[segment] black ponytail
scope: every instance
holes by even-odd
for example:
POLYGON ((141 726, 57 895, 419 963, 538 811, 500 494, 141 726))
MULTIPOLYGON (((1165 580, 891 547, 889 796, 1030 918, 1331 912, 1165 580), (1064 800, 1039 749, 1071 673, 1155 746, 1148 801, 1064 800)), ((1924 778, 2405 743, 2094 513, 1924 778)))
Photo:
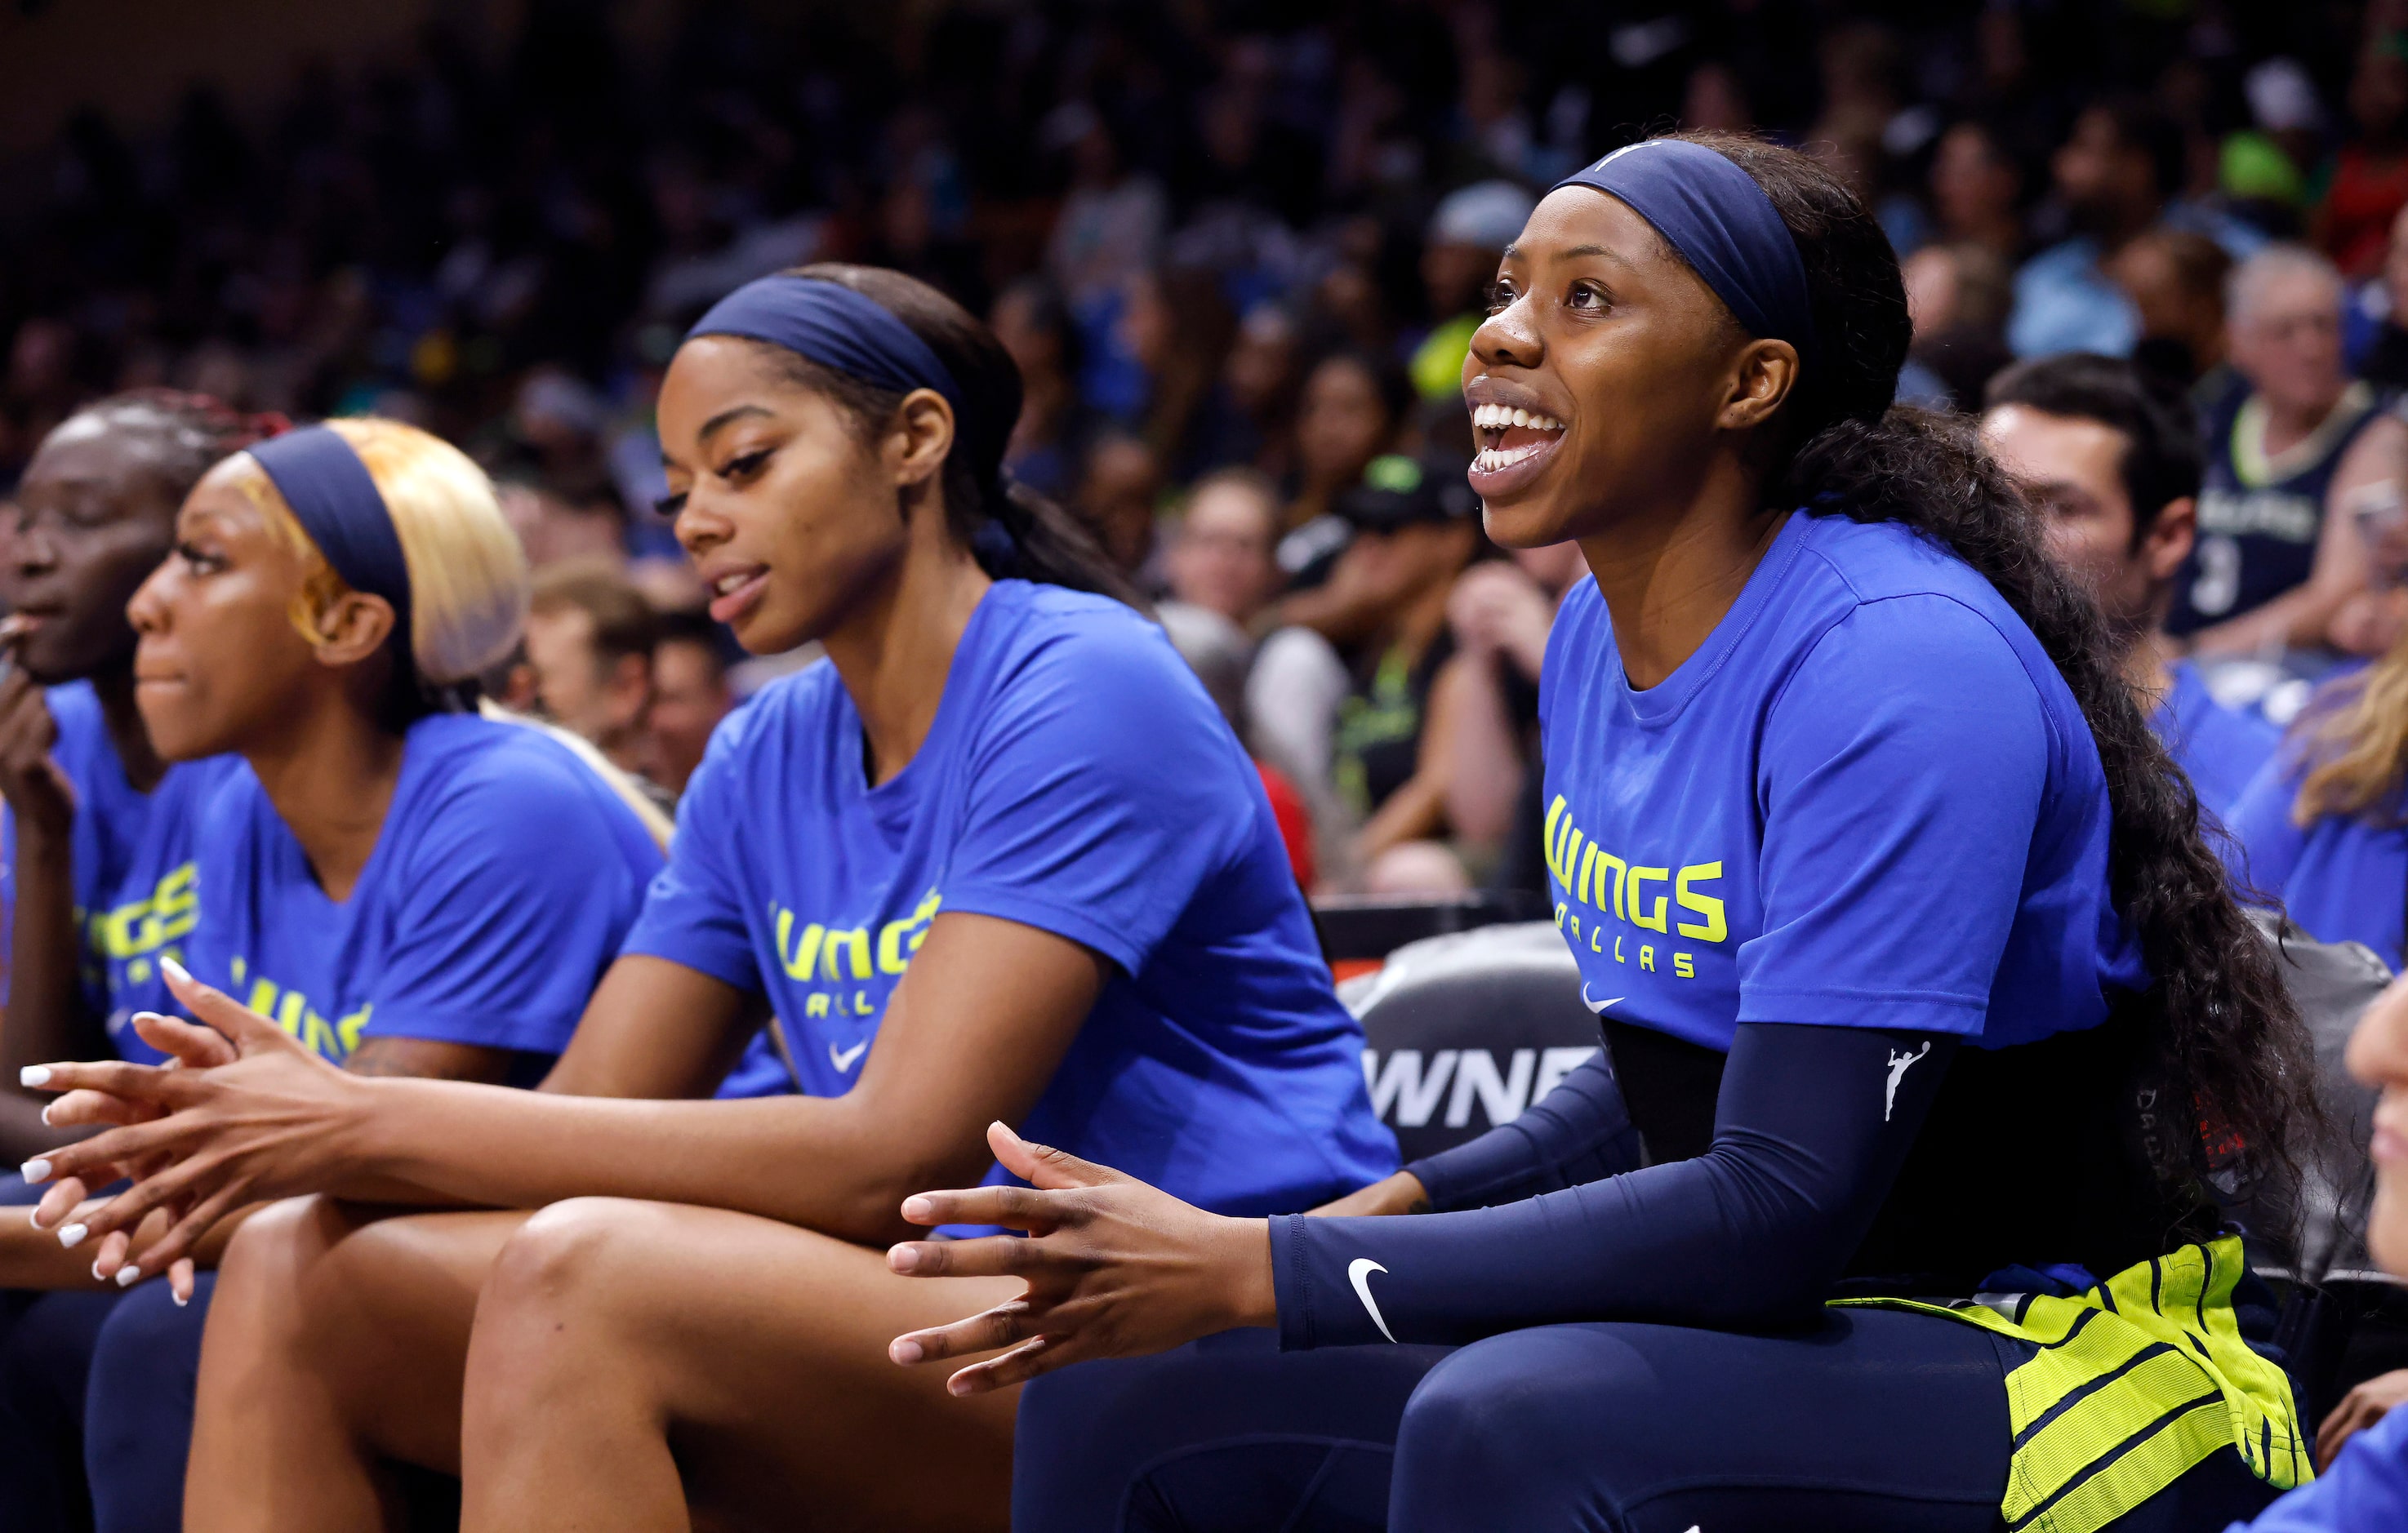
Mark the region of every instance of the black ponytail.
POLYGON ((2124 678, 2119 657, 2097 604, 2045 554, 2039 521, 2020 491, 1982 448, 1969 422, 1890 403, 1913 333, 1898 263, 1880 223, 1842 184, 1807 155, 1739 135, 1679 134, 1728 156, 1762 186, 1796 241, 1807 272, 1821 364, 1803 375, 1775 425, 1767 503, 1859 521, 1902 523, 1936 538, 1985 577, 2027 623, 2062 673, 2095 738, 2111 801, 2110 895, 2136 935, 2154 984, 2124 1004, 2123 1019, 2144 1029, 2172 1100, 2191 1102, 2204 1132, 2155 1142, 2156 1170, 2168 1181, 2189 1180, 2211 1167, 2249 1184, 2276 1185, 2299 1175, 2303 1132, 2320 1122, 2313 1049, 2269 947, 2238 908, 2222 865, 2203 840, 2196 792, 2164 750, 2124 678))
MULTIPOLYGON (((1109 596, 1144 611, 1147 606, 1134 584, 1109 558, 1085 526, 1051 500, 1010 478, 1001 462, 1021 409, 1023 387, 1017 366, 991 329, 936 288, 896 270, 841 263, 821 263, 796 269, 792 275, 839 283, 887 308, 926 343, 952 374, 963 396, 942 482, 951 530, 990 575, 1054 584, 1109 596)), ((889 423, 903 395, 834 371, 783 349, 777 349, 781 364, 808 386, 831 396, 850 411, 867 433, 889 423)))

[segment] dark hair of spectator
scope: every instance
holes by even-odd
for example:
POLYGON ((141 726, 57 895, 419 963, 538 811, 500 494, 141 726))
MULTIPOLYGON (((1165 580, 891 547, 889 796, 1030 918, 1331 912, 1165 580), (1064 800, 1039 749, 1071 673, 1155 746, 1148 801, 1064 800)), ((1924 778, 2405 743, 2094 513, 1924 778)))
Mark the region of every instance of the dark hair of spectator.
POLYGON ((530 589, 529 612, 550 614, 571 610, 584 612, 593 624, 593 643, 598 662, 607 666, 628 654, 650 658, 662 634, 661 619, 640 591, 623 572, 617 561, 607 558, 578 558, 556 562, 537 571, 530 589))
POLYGON ((143 444, 171 509, 179 505, 208 469, 232 453, 291 428, 282 415, 240 413, 209 395, 150 387, 108 396, 78 410, 74 418, 99 419, 115 433, 143 444))
POLYGON ((2297 1177, 2303 1129, 2321 1122, 2312 1049, 2268 946, 2240 910, 2220 863, 2202 838, 2196 792, 2156 736, 2125 678, 2096 602, 2046 555, 2037 517, 2013 481, 1983 450, 1970 422, 1891 403, 1913 335, 1898 260, 1878 221, 1828 169, 1798 151, 1738 135, 1680 134, 1718 150, 1743 167, 1771 199, 1803 258, 1823 365, 1801 376, 1789 397, 1766 486, 1768 504, 1913 527, 1946 546, 1989 581, 2029 627, 2063 676, 2091 727, 2112 807, 2109 856, 2112 900, 2134 931, 2153 984, 2122 1012, 2146 1031, 2171 1102, 2191 1104, 2205 1131, 2150 1145, 2157 1173, 2172 1186, 2191 1185, 2209 1168, 2208 1140, 2231 1153, 2217 1165, 2249 1182, 2297 1177))
POLYGON ((2093 421, 2118 432, 2125 440, 2118 469, 2131 505, 2132 548, 2136 552, 2167 504, 2198 494, 2202 472, 2202 453, 2194 413, 2183 394, 2150 379, 2129 362, 2093 353, 2068 353, 2022 363, 2000 374, 1986 388, 1985 408, 2020 405, 2052 416, 2093 421))
POLYGON ((698 646, 707 652, 715 672, 724 672, 726 667, 725 638, 724 630, 704 613, 688 609, 675 609, 658 614, 654 649, 673 643, 685 643, 698 646))
POLYGON ((2160 199, 2172 199, 2182 190, 2187 176, 2188 148, 2181 124, 2145 96, 2124 94, 2099 101, 2090 108, 2106 116, 2114 125, 2119 145, 2143 152, 2150 161, 2156 191, 2160 199))
POLYGON ((1349 365, 1362 372, 1372 383, 1393 428, 1402 424, 1414 401, 1412 379, 1400 363, 1355 346, 1340 346, 1323 353, 1304 372, 1306 378, 1332 364, 1349 365))
MULTIPOLYGON (((1002 458, 1020 410, 1024 389, 1016 365, 989 327, 931 285, 892 269, 842 263, 819 263, 795 269, 792 275, 839 283, 881 304, 926 343, 955 380, 963 399, 942 480, 950 528, 992 576, 1023 578, 1107 595, 1142 609, 1142 599, 1129 580, 1110 563, 1091 534, 1053 501, 1004 475, 1002 458), (1010 546, 983 534, 991 527, 1006 536, 1010 546)), ((866 437, 892 419, 904 395, 834 371, 783 348, 767 348, 799 384, 828 396, 850 414, 866 437)))

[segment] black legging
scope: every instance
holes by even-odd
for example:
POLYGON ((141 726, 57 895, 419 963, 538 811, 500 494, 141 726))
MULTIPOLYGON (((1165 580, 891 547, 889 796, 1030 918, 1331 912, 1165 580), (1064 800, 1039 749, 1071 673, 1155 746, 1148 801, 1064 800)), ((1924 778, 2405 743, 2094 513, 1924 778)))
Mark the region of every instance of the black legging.
MULTIPOLYGON (((2010 1442, 2003 1370, 2025 1355, 2022 1344, 1946 1318, 1884 1310, 1837 1310, 1810 1333, 1772 1338, 1631 1322, 1554 1325, 1512 1332, 1462 1347, 1369 1346, 1281 1354, 1269 1331, 1229 1332, 1154 1358, 1083 1364, 1029 1384, 1020 1408, 1012 1523, 1023 1533, 1458 1533, 1506 1528, 1595 1530, 1598 1533, 1989 1533, 1999 1526, 2010 1442)), ((2250 1516, 2274 1495, 2228 1449, 2112 1526, 2115 1533, 2186 1533, 2250 1516)))

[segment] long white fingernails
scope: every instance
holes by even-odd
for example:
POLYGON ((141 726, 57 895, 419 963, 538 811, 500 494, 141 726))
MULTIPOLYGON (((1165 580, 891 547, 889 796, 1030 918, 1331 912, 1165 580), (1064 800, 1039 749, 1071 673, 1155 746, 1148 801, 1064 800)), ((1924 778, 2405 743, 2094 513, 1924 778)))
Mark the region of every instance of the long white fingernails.
POLYGON ((180 982, 190 982, 192 978, 189 972, 178 960, 171 956, 163 955, 159 961, 161 968, 172 979, 180 982))
POLYGON ((45 1105, 40 1113, 40 1120, 46 1126, 51 1125, 51 1108, 57 1104, 45 1105))
POLYGON ((189 1306, 189 1297, 183 1294, 175 1292, 171 1288, 171 1297, 174 1304, 179 1308, 189 1306))
POLYGON ((97 1281, 106 1281, 104 1275, 101 1270, 99 1261, 95 1260, 93 1268, 93 1277, 97 1281))
POLYGON ((139 1268, 130 1264, 120 1268, 115 1277, 116 1284, 121 1287, 128 1287, 139 1280, 139 1268))
POLYGON ((72 1248, 82 1241, 89 1233, 88 1226, 80 1223, 65 1225, 58 1232, 58 1237, 62 1245, 67 1248, 72 1248))
POLYGON ((52 1072, 50 1067, 39 1065, 23 1067, 21 1070, 21 1084, 26 1087, 39 1087, 48 1083, 51 1078, 52 1072))
POLYGON ((130 1021, 135 1024, 139 1024, 147 1020, 153 1022, 165 1022, 169 1020, 161 1014, 154 1011, 144 1010, 134 1013, 130 1021))
POLYGON ((32 1184, 49 1180, 52 1170, 52 1162, 45 1157, 38 1157, 24 1163, 21 1168, 21 1174, 25 1182, 32 1184))

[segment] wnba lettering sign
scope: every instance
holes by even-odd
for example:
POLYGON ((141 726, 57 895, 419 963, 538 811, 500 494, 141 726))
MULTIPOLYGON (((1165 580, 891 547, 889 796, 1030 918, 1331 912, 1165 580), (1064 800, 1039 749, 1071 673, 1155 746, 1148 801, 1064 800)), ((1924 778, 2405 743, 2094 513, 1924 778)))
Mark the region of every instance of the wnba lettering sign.
POLYGON ((1564 1077, 1600 1052, 1596 1045, 1515 1049, 1505 1054, 1505 1067, 1498 1068, 1499 1053, 1485 1049, 1394 1050, 1383 1060, 1377 1050, 1363 1051, 1364 1070, 1376 1115, 1396 1128, 1426 1128, 1444 1099, 1443 1125, 1449 1128, 1472 1128, 1475 1105, 1485 1121, 1479 1127, 1499 1126, 1512 1122, 1555 1088, 1564 1077))

